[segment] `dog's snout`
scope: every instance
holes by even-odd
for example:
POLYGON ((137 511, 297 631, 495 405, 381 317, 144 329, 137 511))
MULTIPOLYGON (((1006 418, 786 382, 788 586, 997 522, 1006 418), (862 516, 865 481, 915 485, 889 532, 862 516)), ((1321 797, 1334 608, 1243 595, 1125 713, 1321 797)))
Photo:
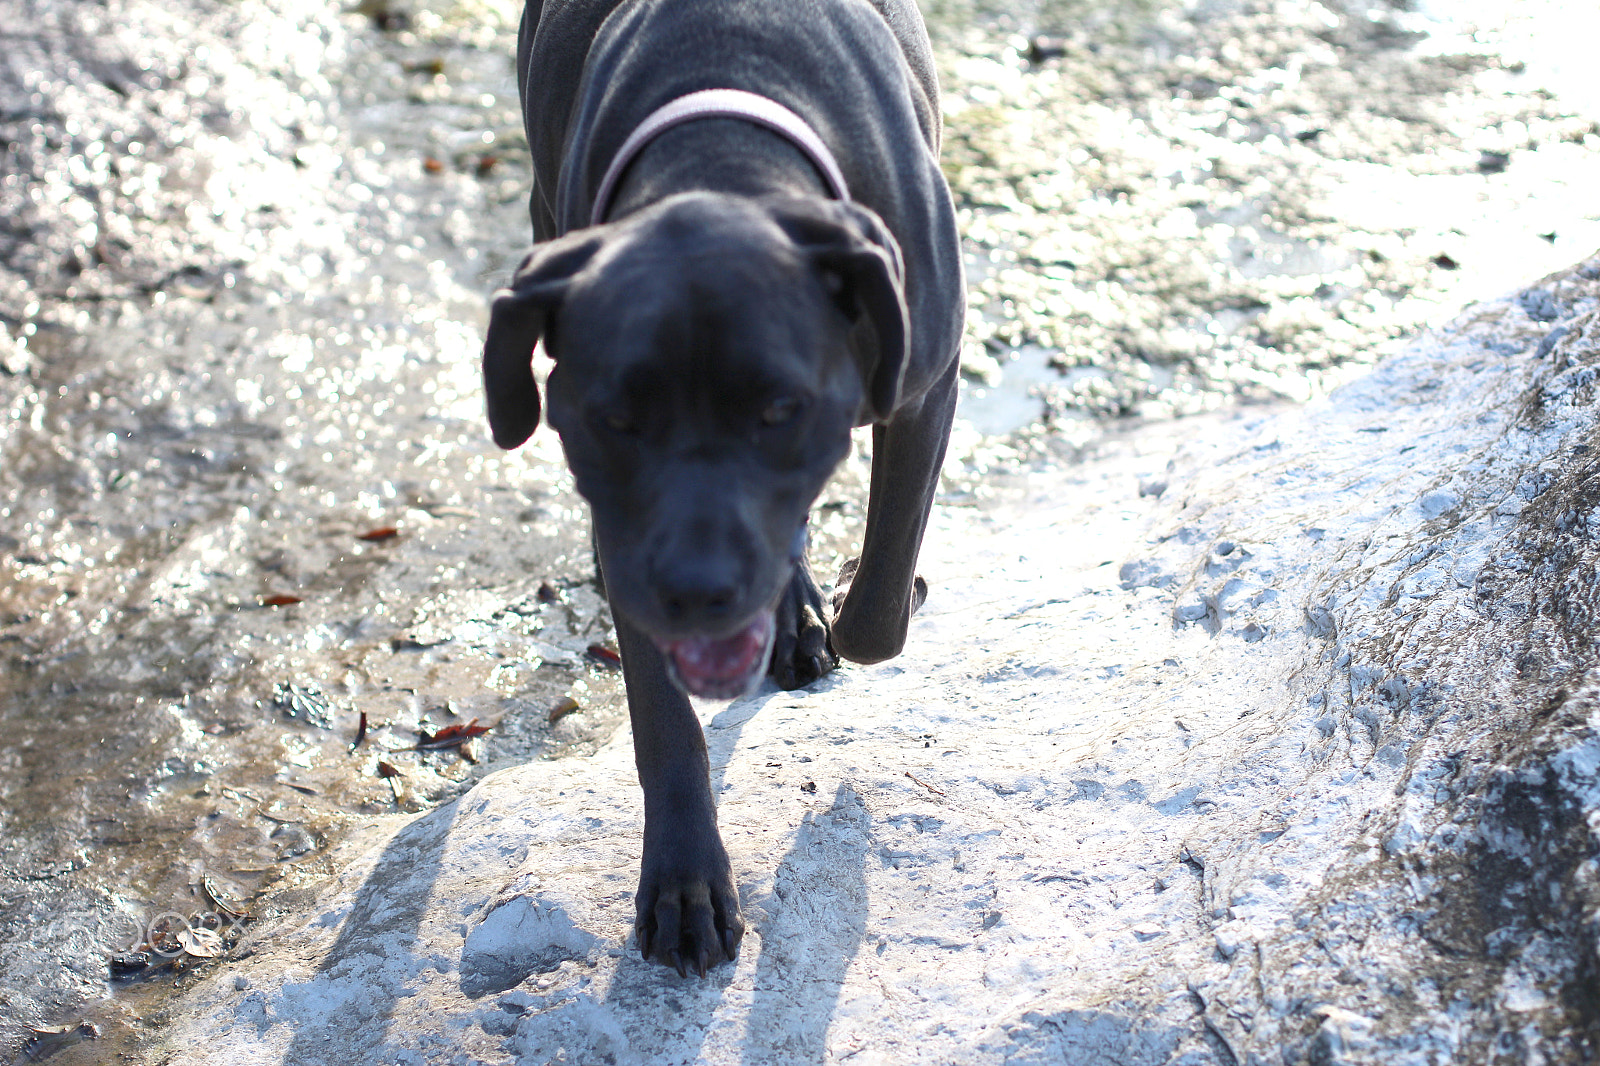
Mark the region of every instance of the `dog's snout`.
POLYGON ((675 624, 688 626, 707 625, 715 626, 733 619, 739 600, 739 584, 731 567, 719 564, 717 560, 699 559, 673 567, 658 576, 657 591, 663 612, 668 620, 675 624))

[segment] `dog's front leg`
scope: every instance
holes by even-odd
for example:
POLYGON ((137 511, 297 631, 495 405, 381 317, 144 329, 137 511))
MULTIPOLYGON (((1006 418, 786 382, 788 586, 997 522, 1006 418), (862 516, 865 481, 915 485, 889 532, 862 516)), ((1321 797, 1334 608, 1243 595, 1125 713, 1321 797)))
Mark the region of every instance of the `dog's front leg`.
POLYGON ((662 654, 645 635, 617 616, 616 627, 622 657, 638 772, 644 795, 645 823, 641 875, 636 900, 636 935, 642 956, 674 967, 683 975, 691 965, 702 976, 711 965, 735 958, 744 927, 728 857, 720 836, 709 777, 709 762, 704 734, 687 697, 671 683, 662 654))
POLYGON ((919 606, 926 589, 914 571, 936 490, 956 406, 959 365, 952 360, 947 371, 915 408, 898 410, 887 424, 875 425, 867 521, 860 558, 840 576, 843 587, 835 595, 836 612, 831 635, 833 647, 840 657, 859 663, 876 663, 898 655, 904 644, 911 616, 919 606))

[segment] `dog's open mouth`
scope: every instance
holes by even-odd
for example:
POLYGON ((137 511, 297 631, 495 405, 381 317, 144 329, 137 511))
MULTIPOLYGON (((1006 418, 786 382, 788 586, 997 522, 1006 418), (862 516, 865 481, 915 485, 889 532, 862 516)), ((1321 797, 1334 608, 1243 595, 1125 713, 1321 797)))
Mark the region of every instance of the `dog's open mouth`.
POLYGON ((690 694, 709 699, 732 700, 754 689, 766 671, 775 635, 774 613, 768 610, 737 632, 723 638, 691 637, 661 643, 673 681, 690 694))

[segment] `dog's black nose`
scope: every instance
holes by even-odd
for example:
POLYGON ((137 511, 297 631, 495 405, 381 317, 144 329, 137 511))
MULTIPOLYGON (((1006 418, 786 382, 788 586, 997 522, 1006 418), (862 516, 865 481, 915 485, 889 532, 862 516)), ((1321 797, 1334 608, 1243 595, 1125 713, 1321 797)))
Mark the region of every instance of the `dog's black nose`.
POLYGON ((664 615, 675 624, 715 623, 728 620, 738 603, 738 584, 724 567, 692 563, 675 567, 669 572, 661 574, 657 582, 657 591, 664 615))

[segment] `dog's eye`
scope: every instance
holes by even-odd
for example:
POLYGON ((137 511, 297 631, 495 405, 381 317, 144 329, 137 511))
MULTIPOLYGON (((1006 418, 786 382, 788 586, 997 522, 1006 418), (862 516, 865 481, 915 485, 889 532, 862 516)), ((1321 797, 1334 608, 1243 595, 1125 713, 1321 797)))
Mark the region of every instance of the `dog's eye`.
POLYGON ((769 403, 762 413, 761 418, 765 425, 775 427, 791 422, 800 410, 800 402, 792 397, 781 397, 769 403))
POLYGON ((614 411, 603 412, 600 419, 606 428, 618 434, 631 435, 636 431, 637 426, 633 419, 624 412, 614 411))

